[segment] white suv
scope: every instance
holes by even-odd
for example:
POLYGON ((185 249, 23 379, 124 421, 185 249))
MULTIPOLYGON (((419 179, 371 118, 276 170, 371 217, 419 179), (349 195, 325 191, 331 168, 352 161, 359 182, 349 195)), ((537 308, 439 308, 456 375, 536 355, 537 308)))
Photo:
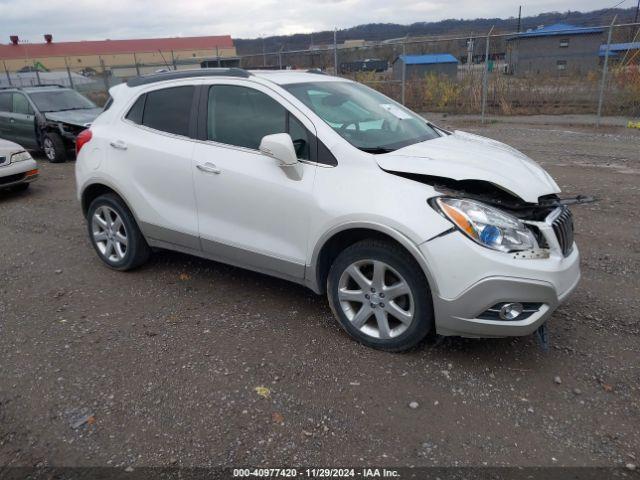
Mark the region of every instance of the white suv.
POLYGON ((162 248, 189 253, 301 283, 319 294, 326 293, 334 314, 348 333, 366 345, 392 351, 410 349, 430 334, 483 337, 525 335, 536 331, 577 285, 579 278, 579 253, 573 241, 572 217, 566 205, 581 200, 558 199, 559 188, 550 176, 528 157, 504 144, 478 136, 439 128, 378 92, 352 81, 310 72, 250 72, 238 69, 203 69, 139 77, 111 89, 111 99, 102 114, 78 138, 77 189, 93 246, 103 262, 113 269, 130 270, 145 262, 153 249, 162 248))

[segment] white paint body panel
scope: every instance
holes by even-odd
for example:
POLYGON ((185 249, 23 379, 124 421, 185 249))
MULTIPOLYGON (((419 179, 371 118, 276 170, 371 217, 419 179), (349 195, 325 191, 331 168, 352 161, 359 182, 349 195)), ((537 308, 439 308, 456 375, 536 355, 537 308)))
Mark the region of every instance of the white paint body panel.
MULTIPOLYGON (((302 164, 303 175, 301 181, 291 180, 275 160, 257 152, 205 143, 200 143, 195 146, 194 162, 197 166, 212 161, 221 173, 216 174, 199 171, 194 172, 194 184, 198 207, 198 226, 201 239, 224 244, 297 264, 304 268, 307 255, 307 241, 310 219, 308 212, 313 209, 313 185, 316 169, 315 165, 302 164)), ((207 244, 203 244, 203 249, 208 250, 207 244)))
POLYGON ((126 146, 127 150, 118 150, 107 145, 108 152, 104 170, 120 186, 122 193, 131 205, 135 205, 140 221, 160 227, 190 235, 198 235, 196 208, 191 161, 195 145, 192 141, 176 136, 160 134, 141 127, 126 123, 118 123, 109 130, 108 142, 121 142, 126 146))

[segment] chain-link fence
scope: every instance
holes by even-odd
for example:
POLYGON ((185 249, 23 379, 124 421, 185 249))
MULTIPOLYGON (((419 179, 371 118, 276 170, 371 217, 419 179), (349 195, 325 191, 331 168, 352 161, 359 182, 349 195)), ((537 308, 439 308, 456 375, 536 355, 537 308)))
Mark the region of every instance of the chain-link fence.
POLYGON ((205 58, 162 57, 153 62, 113 65, 108 57, 98 57, 94 64, 71 69, 72 59, 64 59, 65 69, 44 72, 35 65, 14 73, 5 66, 4 76, 0 75, 0 86, 55 83, 73 87, 100 104, 105 101, 108 88, 129 78, 162 70, 198 68, 202 65, 237 66, 248 69, 316 69, 356 80, 378 90, 417 111, 475 114, 484 116, 530 114, 587 114, 618 115, 632 118, 640 116, 640 23, 591 27, 552 26, 514 33, 487 32, 480 34, 433 38, 409 37, 375 42, 347 41, 341 43, 338 34, 334 45, 317 45, 305 50, 261 52, 216 62, 205 58))
POLYGON ((46 69, 36 61, 16 71, 11 71, 6 61, 0 60, 0 88, 14 86, 25 87, 50 84, 61 85, 73 88, 91 99, 99 105, 103 105, 108 97, 109 88, 136 76, 145 75, 161 71, 201 68, 202 59, 193 57, 184 59, 171 55, 165 58, 161 53, 157 61, 137 62, 135 54, 131 54, 132 63, 113 63, 109 57, 96 56, 92 62, 83 60, 81 65, 71 69, 72 58, 64 58, 62 63, 66 66, 62 69, 46 69))
POLYGON ((368 85, 418 111, 489 115, 570 114, 595 114, 640 117, 640 23, 593 27, 577 27, 557 25, 513 33, 488 33, 477 35, 431 38, 403 38, 356 46, 338 43, 301 51, 265 53, 243 56, 242 63, 243 68, 314 68, 348 77, 368 85))

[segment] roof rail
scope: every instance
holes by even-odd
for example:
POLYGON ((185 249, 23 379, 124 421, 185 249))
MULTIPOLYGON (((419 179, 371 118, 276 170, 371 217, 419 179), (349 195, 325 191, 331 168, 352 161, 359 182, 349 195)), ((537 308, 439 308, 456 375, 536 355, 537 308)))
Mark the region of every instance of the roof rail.
POLYGON ((26 86, 24 86, 24 88, 28 88, 47 87, 53 87, 64 88, 68 88, 70 87, 61 84, 57 84, 53 83, 46 84, 42 83, 42 84, 26 86))
POLYGON ((59 84, 41 84, 37 85, 18 85, 0 86, 0 90, 13 89, 21 90, 27 88, 51 87, 66 88, 70 88, 66 86, 59 84))
POLYGON ((227 76, 248 78, 252 73, 240 68, 232 67, 230 68, 205 68, 157 73, 133 78, 127 81, 127 86, 132 87, 170 80, 198 77, 221 76, 227 76))

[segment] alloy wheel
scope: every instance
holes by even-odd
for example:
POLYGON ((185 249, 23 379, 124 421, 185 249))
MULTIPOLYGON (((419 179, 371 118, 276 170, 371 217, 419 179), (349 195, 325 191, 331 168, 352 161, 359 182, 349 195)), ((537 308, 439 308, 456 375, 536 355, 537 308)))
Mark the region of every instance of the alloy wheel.
POLYGON ((43 141, 43 149, 46 156, 50 161, 55 160, 56 155, 55 148, 53 142, 50 138, 46 137, 43 141))
POLYGON ((124 224, 118 213, 113 209, 107 206, 101 206, 96 209, 92 218, 92 231, 93 239, 100 253, 110 262, 118 262, 124 259, 127 252, 128 242, 127 232, 124 224))
POLYGON ((381 339, 388 339, 397 337, 406 331, 414 320, 415 306, 413 295, 408 283, 399 272, 386 263, 379 260, 360 260, 349 265, 342 274, 338 283, 338 297, 340 306, 346 317, 356 329, 369 336, 381 339))

